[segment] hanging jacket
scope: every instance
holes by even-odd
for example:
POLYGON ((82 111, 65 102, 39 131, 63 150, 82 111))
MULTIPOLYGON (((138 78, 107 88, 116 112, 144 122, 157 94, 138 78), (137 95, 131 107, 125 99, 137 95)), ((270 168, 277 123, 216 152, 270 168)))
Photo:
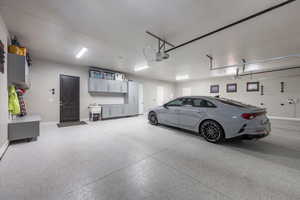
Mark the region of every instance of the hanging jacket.
POLYGON ((15 88, 15 86, 10 86, 9 89, 9 103, 8 101, 9 105, 8 104, 9 108, 9 112, 14 115, 19 115, 20 113, 20 106, 17 94, 15 88))
POLYGON ((26 115, 27 114, 26 111, 26 107, 25 102, 23 96, 24 93, 22 89, 17 89, 16 92, 17 93, 20 107, 20 115, 18 116, 22 116, 21 117, 26 115))

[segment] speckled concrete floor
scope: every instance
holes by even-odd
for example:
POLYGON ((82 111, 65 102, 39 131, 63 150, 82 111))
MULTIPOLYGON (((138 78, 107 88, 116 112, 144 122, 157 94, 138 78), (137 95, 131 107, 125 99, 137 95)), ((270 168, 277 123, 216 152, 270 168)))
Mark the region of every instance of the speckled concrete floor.
POLYGON ((273 131, 270 136, 258 141, 234 141, 219 145, 209 144, 202 138, 185 131, 162 126, 152 126, 148 124, 144 117, 135 117, 97 122, 84 126, 58 128, 53 124, 42 124, 41 129, 41 135, 37 142, 15 144, 10 146, 0 165, 0 200, 7 200, 84 200, 144 200, 162 200, 166 199, 185 200, 235 199, 240 200, 246 199, 253 200, 277 200, 300 199, 300 131, 282 125, 273 127, 273 131))

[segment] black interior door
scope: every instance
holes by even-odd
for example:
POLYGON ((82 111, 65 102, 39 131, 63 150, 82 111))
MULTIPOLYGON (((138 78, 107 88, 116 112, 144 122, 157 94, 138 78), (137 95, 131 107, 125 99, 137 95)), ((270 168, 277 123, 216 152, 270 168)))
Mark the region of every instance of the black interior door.
POLYGON ((60 75, 60 122, 68 122, 79 121, 80 119, 80 95, 79 97, 80 89, 80 78, 78 77, 69 76, 65 75, 60 75))

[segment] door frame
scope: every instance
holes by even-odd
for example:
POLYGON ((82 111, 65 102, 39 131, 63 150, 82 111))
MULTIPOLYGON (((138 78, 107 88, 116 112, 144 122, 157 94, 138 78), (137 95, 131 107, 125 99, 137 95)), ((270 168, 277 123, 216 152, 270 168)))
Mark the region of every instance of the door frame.
POLYGON ((80 121, 80 77, 78 76, 74 76, 62 74, 59 74, 59 84, 60 82, 59 88, 60 92, 59 101, 60 117, 59 116, 60 120, 59 119, 60 123, 63 123, 62 118, 62 105, 61 101, 62 95, 62 87, 61 89, 62 83, 62 76, 71 77, 77 79, 79 84, 78 87, 78 121, 80 121))

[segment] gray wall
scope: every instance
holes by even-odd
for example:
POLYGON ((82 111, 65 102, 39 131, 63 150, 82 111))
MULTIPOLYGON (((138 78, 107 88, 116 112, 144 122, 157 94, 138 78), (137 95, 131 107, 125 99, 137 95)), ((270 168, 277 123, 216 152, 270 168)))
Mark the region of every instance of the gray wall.
MULTIPOLYGON (((77 66, 62 64, 41 60, 37 60, 35 59, 30 70, 31 88, 25 96, 27 107, 29 113, 39 113, 42 117, 42 121, 50 121, 59 122, 59 75, 62 74, 80 77, 80 109, 81 119, 83 120, 88 118, 88 106, 90 103, 109 104, 120 104, 124 103, 124 97, 122 94, 110 95, 92 95, 88 93, 88 67, 77 66), (56 94, 52 95, 50 89, 55 88, 56 94)), ((174 96, 175 90, 175 85, 171 83, 140 78, 133 76, 128 76, 128 78, 144 84, 144 109, 146 110, 153 105, 153 101, 156 97, 156 92, 148 92, 157 86, 160 85, 164 87, 166 92, 166 101, 171 92, 174 96)))
MULTIPOLYGON (((8 140, 7 139, 7 132, 8 112, 8 102, 7 83, 7 60, 5 63, 5 72, 4 74, 0 73, 0 157, 3 152, 2 152, 7 144, 8 140)), ((0 15, 0 38, 3 43, 4 43, 5 47, 5 49, 7 49, 7 45, 8 33, 2 17, 0 15)), ((8 55, 4 56, 7 57, 7 56, 8 55)))
POLYGON ((220 86, 220 96, 237 100, 243 102, 259 106, 263 102, 268 111, 268 115, 273 116, 294 118, 295 117, 294 113, 295 109, 294 105, 290 105, 287 103, 287 99, 290 98, 298 99, 298 103, 296 109, 296 117, 300 119, 300 108, 299 104, 300 94, 300 69, 293 69, 293 70, 256 75, 244 77, 236 80, 232 77, 226 77, 195 81, 177 83, 176 88, 176 96, 182 96, 184 88, 191 88, 192 95, 210 95, 214 96, 217 94, 210 94, 210 85, 219 84, 220 86), (261 96, 259 92, 246 92, 246 83, 252 81, 258 81, 264 85, 264 90, 265 95, 261 96), (238 93, 226 93, 226 83, 238 83, 238 93), (285 82, 286 86, 286 90, 284 94, 280 92, 280 83, 281 81, 285 82), (286 104, 283 106, 279 105, 282 103, 286 104))

